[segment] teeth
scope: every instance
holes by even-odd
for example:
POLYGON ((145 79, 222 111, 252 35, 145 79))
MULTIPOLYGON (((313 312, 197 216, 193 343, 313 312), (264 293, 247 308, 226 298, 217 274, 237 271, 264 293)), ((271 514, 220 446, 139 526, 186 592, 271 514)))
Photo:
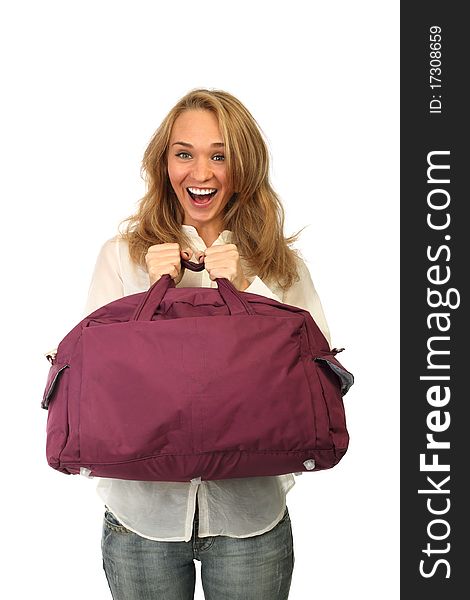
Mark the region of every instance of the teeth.
POLYGON ((216 189, 212 188, 207 189, 195 188, 190 187, 188 189, 192 194, 197 195, 204 195, 211 194, 217 191, 216 189))

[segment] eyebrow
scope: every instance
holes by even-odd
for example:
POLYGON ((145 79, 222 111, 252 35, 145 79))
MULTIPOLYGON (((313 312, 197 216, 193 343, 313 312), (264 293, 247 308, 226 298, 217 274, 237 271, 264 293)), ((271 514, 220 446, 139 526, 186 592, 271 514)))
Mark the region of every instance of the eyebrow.
MULTIPOLYGON (((181 141, 177 141, 173 143, 172 146, 177 145, 179 145, 190 148, 193 148, 193 145, 187 142, 181 141)), ((212 147, 224 147, 225 144, 222 142, 216 142, 211 144, 212 147)))

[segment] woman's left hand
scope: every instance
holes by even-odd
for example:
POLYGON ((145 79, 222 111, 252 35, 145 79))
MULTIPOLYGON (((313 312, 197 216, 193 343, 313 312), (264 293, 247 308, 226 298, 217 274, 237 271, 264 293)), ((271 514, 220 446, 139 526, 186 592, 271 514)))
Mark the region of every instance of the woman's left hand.
POLYGON ((211 281, 217 278, 227 278, 239 291, 243 291, 250 285, 243 271, 237 247, 235 244, 225 244, 212 246, 207 248, 204 253, 200 255, 199 260, 200 262, 204 256, 205 269, 208 271, 211 281))

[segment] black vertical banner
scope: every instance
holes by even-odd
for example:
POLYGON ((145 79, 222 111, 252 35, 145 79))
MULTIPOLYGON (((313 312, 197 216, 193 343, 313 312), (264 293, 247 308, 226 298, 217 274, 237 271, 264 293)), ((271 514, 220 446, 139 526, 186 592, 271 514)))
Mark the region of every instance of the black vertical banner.
POLYGON ((468 101, 466 96, 470 37, 468 21, 463 14, 464 2, 401 2, 401 205, 401 291, 401 599, 449 600, 467 597, 470 577, 469 495, 467 481, 470 435, 469 407, 470 403, 470 315, 468 309, 470 267, 470 230, 468 178, 470 171, 468 101))

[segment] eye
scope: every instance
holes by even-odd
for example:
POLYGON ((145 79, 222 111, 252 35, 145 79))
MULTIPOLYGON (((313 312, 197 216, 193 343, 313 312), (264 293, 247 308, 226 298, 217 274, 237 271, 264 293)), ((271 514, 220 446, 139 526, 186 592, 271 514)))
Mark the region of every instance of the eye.
POLYGON ((213 160, 218 161, 223 161, 225 160, 225 156, 222 154, 217 154, 213 156, 213 160))
POLYGON ((185 159, 190 158, 191 156, 188 152, 182 151, 176 154, 176 156, 180 158, 185 159))

